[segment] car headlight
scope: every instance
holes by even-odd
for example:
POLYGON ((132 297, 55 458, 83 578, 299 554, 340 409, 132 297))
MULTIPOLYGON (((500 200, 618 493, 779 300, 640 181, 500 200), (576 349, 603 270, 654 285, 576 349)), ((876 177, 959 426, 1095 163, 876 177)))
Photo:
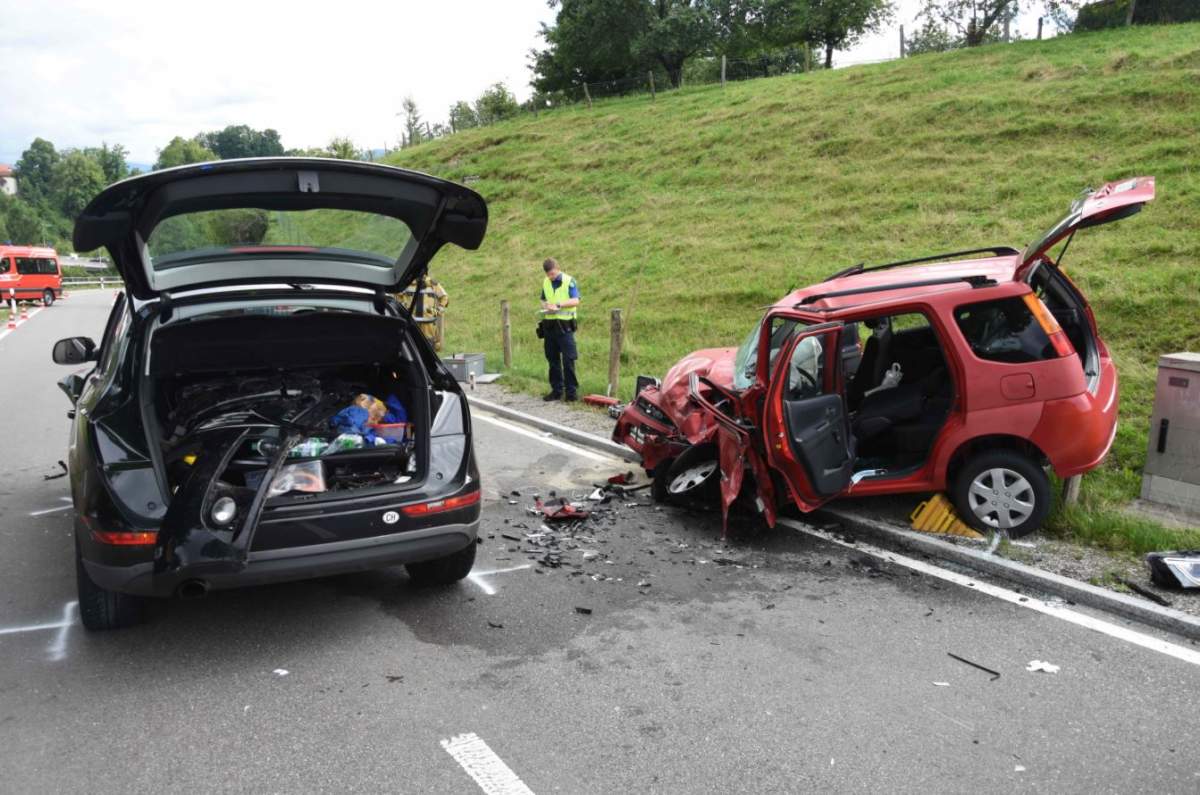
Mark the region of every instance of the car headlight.
POLYGON ((1176 586, 1186 588, 1200 588, 1200 551, 1192 552, 1177 552, 1159 552, 1147 554, 1147 562, 1151 569, 1153 580, 1161 586, 1176 586))

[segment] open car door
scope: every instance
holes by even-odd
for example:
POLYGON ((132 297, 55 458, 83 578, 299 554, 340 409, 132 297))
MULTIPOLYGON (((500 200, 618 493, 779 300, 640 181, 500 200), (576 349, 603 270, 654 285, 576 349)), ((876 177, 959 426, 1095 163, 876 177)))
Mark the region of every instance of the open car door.
POLYGON ((768 385, 763 410, 763 434, 768 463, 783 477, 797 506, 807 512, 844 493, 850 487, 854 458, 854 443, 849 428, 844 399, 840 352, 844 323, 827 323, 815 326, 800 327, 778 354, 768 385))

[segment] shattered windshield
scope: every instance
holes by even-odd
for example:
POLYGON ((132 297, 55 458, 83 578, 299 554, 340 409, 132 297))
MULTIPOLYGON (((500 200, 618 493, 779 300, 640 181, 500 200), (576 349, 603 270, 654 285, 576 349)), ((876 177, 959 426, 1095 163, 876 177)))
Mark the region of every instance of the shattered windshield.
POLYGON ((253 256, 337 257, 391 268, 412 239, 411 231, 404 222, 392 217, 363 212, 321 208, 298 211, 279 211, 254 208, 229 208, 176 215, 165 219, 154 228, 147 243, 154 269, 159 270, 204 259, 253 256))

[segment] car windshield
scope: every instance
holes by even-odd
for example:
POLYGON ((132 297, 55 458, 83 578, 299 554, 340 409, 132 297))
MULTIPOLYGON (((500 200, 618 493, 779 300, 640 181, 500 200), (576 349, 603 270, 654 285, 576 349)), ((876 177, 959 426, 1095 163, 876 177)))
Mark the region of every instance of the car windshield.
POLYGON ((280 211, 251 208, 229 208, 176 215, 165 219, 154 228, 147 243, 153 267, 156 271, 204 260, 256 256, 348 259, 390 269, 413 239, 406 223, 395 218, 371 213, 323 208, 298 211, 280 211))
MULTIPOLYGON (((736 390, 746 389, 754 383, 757 370, 757 358, 760 334, 763 323, 759 321, 738 349, 734 362, 733 385, 736 390)), ((798 324, 796 320, 777 317, 772 319, 772 324, 768 368, 772 366, 780 350, 793 334, 798 324)))

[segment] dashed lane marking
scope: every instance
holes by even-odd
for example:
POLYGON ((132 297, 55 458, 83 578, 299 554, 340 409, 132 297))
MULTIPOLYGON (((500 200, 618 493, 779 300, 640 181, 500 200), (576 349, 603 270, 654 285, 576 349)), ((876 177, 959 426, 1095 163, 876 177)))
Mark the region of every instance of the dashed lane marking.
POLYGON ((0 329, 0 340, 3 339, 14 331, 18 329, 42 311, 46 307, 39 307, 29 311, 27 319, 19 320, 15 320, 15 328, 10 329, 6 328, 0 329))
POLYGON ((1104 620, 1057 604, 1038 599, 921 561, 860 542, 850 544, 828 533, 789 519, 779 519, 778 524, 826 541, 975 591, 1109 636, 1128 643, 1196 665, 1200 665, 1200 652, 1104 620))
POLYGON ((532 791, 517 775, 487 744, 484 740, 473 733, 467 733, 441 740, 441 745, 487 795, 533 795, 532 791))
POLYGON ((70 497, 62 497, 61 500, 66 504, 59 506, 31 512, 27 515, 33 517, 45 515, 71 509, 74 506, 70 497))

